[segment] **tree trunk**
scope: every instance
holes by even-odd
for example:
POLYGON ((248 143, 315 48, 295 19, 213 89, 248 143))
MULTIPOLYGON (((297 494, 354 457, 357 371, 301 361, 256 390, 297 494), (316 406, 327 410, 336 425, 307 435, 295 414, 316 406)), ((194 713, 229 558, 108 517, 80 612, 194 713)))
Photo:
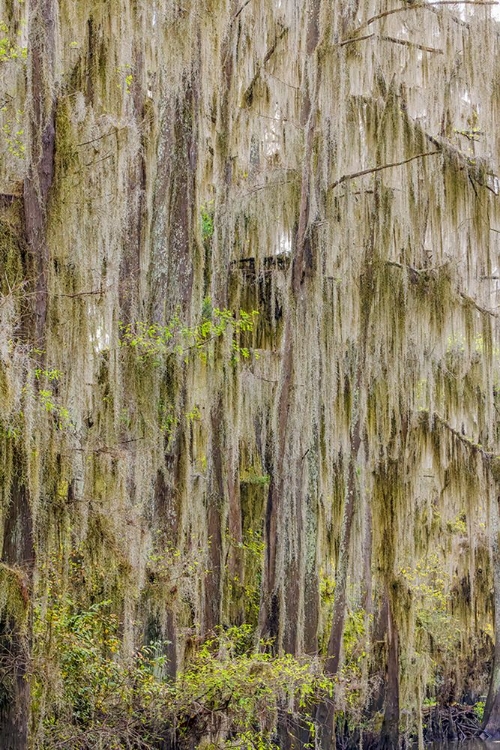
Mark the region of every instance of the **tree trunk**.
POLYGON ((494 628, 495 642, 493 660, 488 693, 484 711, 482 728, 484 736, 490 739, 496 740, 500 739, 500 542, 499 538, 500 530, 497 489, 495 485, 490 496, 490 522, 491 558, 493 573, 494 617, 494 628))
POLYGON ((55 0, 29 0, 29 13, 30 23, 29 34, 31 51, 28 78, 28 93, 30 130, 28 143, 30 152, 29 169, 24 184, 24 205, 26 240, 31 261, 31 270, 33 277, 34 342, 37 349, 43 349, 46 332, 46 321, 48 298, 48 279, 50 271, 49 254, 46 233, 49 195, 54 175, 55 131, 54 69, 56 12, 57 8, 55 0))
MULTIPOLYGON (((25 750, 28 742, 28 729, 30 713, 30 685, 27 675, 30 657, 30 641, 28 627, 29 609, 31 605, 32 580, 35 558, 31 510, 28 494, 22 479, 19 465, 17 465, 15 478, 12 486, 10 505, 4 528, 2 560, 2 589, 8 592, 3 616, 0 622, 0 722, 0 747, 10 750, 25 750)), ((14 461, 19 461, 19 456, 15 456, 14 461)))
POLYGON ((400 716, 399 693, 399 639, 397 625, 394 619, 390 595, 387 589, 385 593, 387 613, 387 668, 385 697, 384 718, 381 732, 380 745, 381 750, 399 750, 399 724, 400 716))

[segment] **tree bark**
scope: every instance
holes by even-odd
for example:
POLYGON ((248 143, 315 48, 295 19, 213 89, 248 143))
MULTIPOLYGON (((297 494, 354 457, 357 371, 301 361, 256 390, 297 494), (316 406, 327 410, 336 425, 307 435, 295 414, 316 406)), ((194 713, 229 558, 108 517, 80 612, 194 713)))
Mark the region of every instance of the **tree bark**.
MULTIPOLYGON (((5 523, 3 539, 2 562, 11 580, 8 586, 8 593, 4 613, 0 622, 0 689, 2 693, 0 705, 0 746, 6 750, 23 750, 27 747, 30 710, 30 691, 29 682, 26 676, 30 657, 30 646, 27 623, 32 585, 32 579, 35 557, 32 517, 28 492, 16 466, 16 474, 13 479, 10 504, 5 523)), ((14 462, 19 461, 19 456, 14 455, 14 462)))
POLYGON ((488 694, 485 706, 482 726, 483 734, 486 738, 495 740, 500 739, 500 551, 499 536, 500 528, 497 490, 496 485, 490 498, 490 520, 491 558, 493 571, 494 613, 494 629, 495 641, 493 661, 488 694))
POLYGON ((54 60, 55 46, 56 0, 30 0, 28 15, 30 22, 29 34, 30 50, 28 74, 29 132, 29 169, 24 184, 24 207, 26 239, 33 277, 33 291, 34 335, 35 345, 39 350, 44 346, 48 298, 49 253, 46 234, 49 196, 54 176, 55 136, 54 60))
POLYGON ((384 718, 381 732, 380 745, 381 750, 399 750, 399 721, 400 717, 399 694, 399 638, 397 626, 395 621, 389 592, 386 590, 385 594, 387 614, 387 663, 386 684, 384 718))

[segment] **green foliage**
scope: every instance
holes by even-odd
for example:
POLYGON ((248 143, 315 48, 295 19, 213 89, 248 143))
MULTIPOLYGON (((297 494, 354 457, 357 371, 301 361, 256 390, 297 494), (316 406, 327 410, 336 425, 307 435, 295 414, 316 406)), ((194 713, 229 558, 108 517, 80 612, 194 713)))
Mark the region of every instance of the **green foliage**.
POLYGON ((118 659, 120 645, 118 617, 110 610, 111 602, 104 600, 84 609, 68 596, 53 596, 44 607, 40 602, 34 611, 33 638, 33 672, 32 687, 34 720, 39 723, 38 735, 44 737, 40 744, 45 748, 57 747, 71 741, 71 748, 98 747, 98 737, 109 736, 106 746, 110 748, 126 747, 137 738, 141 738, 141 747, 152 747, 157 736, 160 706, 168 699, 169 685, 154 676, 163 666, 165 659, 158 644, 152 644, 137 651, 131 661, 118 659))
POLYGON ((343 637, 344 660, 338 677, 335 694, 337 707, 345 710, 347 719, 356 723, 360 722, 365 699, 367 686, 364 679, 364 673, 367 662, 368 642, 367 624, 371 624, 372 616, 368 616, 363 607, 347 611, 345 621, 343 637))
POLYGON ((255 471, 253 467, 248 468, 250 469, 245 470, 240 473, 240 482, 260 486, 265 486, 269 485, 270 481, 270 476, 267 474, 261 474, 255 471))
MULTIPOLYGON (((37 366, 34 370, 34 377, 37 382, 46 387, 39 387, 36 391, 38 402, 42 410, 53 417, 58 430, 68 429, 74 426, 69 410, 65 405, 61 404, 56 392, 57 383, 61 380, 63 373, 59 370, 54 368, 44 369, 37 366)), ((29 389, 30 385, 25 387, 29 389)))
MULTIPOLYGON (((445 582, 437 555, 431 555, 419 562, 413 567, 401 568, 400 573, 408 586, 414 602, 417 630, 420 634, 432 639, 435 647, 444 651, 449 651, 456 646, 458 635, 457 624, 450 612, 449 605, 449 595, 445 587, 445 582)), ((457 522, 460 530, 462 522, 460 516, 457 522)))
POLYGON ((214 218, 213 201, 210 201, 208 204, 201 207, 200 218, 202 239, 204 243, 209 243, 213 237, 214 231, 214 218))
POLYGON ((7 24, 0 20, 0 63, 20 59, 25 60, 27 57, 27 48, 12 43, 9 37, 9 30, 7 24))
POLYGON ((346 664, 351 664, 366 656, 366 654, 362 646, 366 633, 366 613, 362 608, 354 611, 348 612, 345 622, 343 640, 345 659, 346 664))
POLYGON ((485 702, 483 701, 479 701, 473 706, 473 710, 479 721, 483 720, 485 706, 485 702))
POLYGON ((333 605, 334 600, 335 586, 335 578, 333 575, 329 575, 322 569, 320 569, 319 584, 321 602, 329 606, 333 605))
POLYGON ((97 747, 99 739, 105 738, 107 748, 154 747, 160 735, 174 727, 180 747, 192 738, 208 738, 214 747, 272 748, 279 707, 293 713, 299 712, 314 730, 313 721, 307 714, 318 699, 331 694, 332 683, 321 675, 317 663, 310 659, 297 659, 289 655, 276 657, 254 648, 253 627, 249 625, 217 629, 217 633, 200 645, 196 654, 174 682, 163 678, 165 663, 162 643, 152 643, 136 651, 132 659, 126 660, 120 654, 119 622, 107 599, 82 609, 70 596, 53 594, 49 591, 48 600, 35 606, 33 633, 33 716, 40 745, 48 750, 71 743, 72 748, 97 747))
POLYGON ((131 65, 127 64, 122 66, 117 67, 116 71, 120 77, 120 81, 117 85, 118 88, 123 90, 126 95, 130 94, 132 84, 134 79, 131 70, 131 65))
MULTIPOLYGON (((24 157, 25 153, 24 130, 20 123, 22 119, 22 112, 17 112, 15 122, 6 121, 2 127, 2 131, 7 148, 7 151, 14 156, 21 159, 24 157)), ((7 111, 7 107, 3 106, 1 110, 3 112, 7 111)))
POLYGON ((227 539, 231 547, 240 551, 243 563, 243 581, 237 574, 229 580, 229 598, 241 601, 244 607, 245 619, 249 622, 257 624, 260 606, 261 588, 262 563, 265 546, 261 531, 256 531, 249 529, 244 534, 243 540, 239 542, 231 538, 227 539))
POLYGON ((190 665, 179 675, 177 693, 177 719, 182 732, 195 732, 195 737, 208 736, 216 747, 232 746, 266 748, 273 747, 273 738, 279 708, 283 706, 292 713, 303 711, 303 720, 307 720, 307 711, 322 696, 331 694, 332 683, 319 673, 316 663, 308 659, 297 659, 290 655, 275 657, 251 648, 252 628, 248 625, 219 630, 216 635, 204 643, 190 665))
POLYGON ((188 553, 184 552, 170 544, 161 545, 158 540, 155 546, 160 549, 148 555, 147 566, 148 585, 152 594, 157 591, 159 599, 164 600, 167 591, 185 593, 192 585, 194 578, 205 573, 205 566, 201 553, 197 550, 192 550, 188 553))
POLYGON ((150 362, 159 366, 165 357, 174 355, 185 359, 194 351, 205 363, 210 357, 210 347, 217 340, 226 335, 230 335, 233 362, 250 356, 250 350, 239 343, 239 334, 253 331, 255 319, 258 314, 255 310, 250 313, 240 310, 238 318, 229 309, 209 308, 209 299, 204 301, 204 315, 200 324, 192 327, 183 325, 178 315, 175 315, 167 325, 152 324, 138 321, 130 324, 120 324, 120 345, 135 352, 140 362, 150 362))

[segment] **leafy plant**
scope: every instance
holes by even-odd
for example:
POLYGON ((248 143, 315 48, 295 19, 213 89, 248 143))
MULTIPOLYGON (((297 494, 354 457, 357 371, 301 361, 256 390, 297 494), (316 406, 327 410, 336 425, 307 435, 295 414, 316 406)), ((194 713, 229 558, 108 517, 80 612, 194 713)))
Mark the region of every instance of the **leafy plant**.
POLYGON ((288 654, 277 657, 251 647, 252 627, 247 625, 225 629, 219 628, 216 635, 204 643, 191 663, 179 676, 177 684, 177 720, 182 734, 189 732, 200 738, 205 736, 218 747, 230 746, 268 748, 274 747, 273 738, 279 711, 284 709, 292 714, 303 713, 302 720, 307 721, 309 708, 323 695, 331 695, 332 683, 322 675, 316 662, 310 659, 298 659, 288 654))
POLYGON ((38 384, 46 386, 38 389, 37 396, 39 403, 44 411, 54 417, 58 429, 64 429, 71 428, 73 424, 70 413, 67 407, 60 403, 54 389, 63 374, 60 370, 53 368, 45 369, 38 367, 34 371, 34 376, 38 384))
POLYGON ((252 467, 240 472, 240 481, 243 483, 260 486, 268 486, 270 482, 270 476, 267 474, 262 474, 258 472, 252 467))
MULTIPOLYGON (((185 358, 193 352, 197 353, 203 361, 208 361, 210 354, 210 345, 225 335, 231 335, 231 346, 234 362, 241 358, 249 358, 250 350, 239 343, 239 334, 253 331, 255 319, 258 314, 255 310, 250 313, 240 310, 238 318, 228 309, 211 308, 207 317, 203 317, 200 324, 190 327, 183 325, 177 314, 167 325, 151 324, 140 321, 128 324, 120 324, 120 345, 134 351, 141 362, 151 361, 158 366, 165 357, 174 355, 185 358)), ((209 309, 207 305, 203 309, 209 309)))
POLYGON ((37 733, 43 735, 42 746, 48 748, 63 746, 70 741, 72 748, 97 747, 99 739, 109 735, 107 747, 114 748, 124 747, 140 737, 142 748, 153 747, 157 734, 160 707, 167 699, 170 687, 167 683, 157 679, 155 675, 163 666, 165 658, 155 643, 137 650, 132 660, 127 661, 119 658, 120 643, 118 618, 111 610, 111 601, 105 600, 94 604, 86 609, 82 608, 69 596, 53 596, 45 607, 40 602, 34 612, 33 678, 32 685, 34 716, 42 724, 37 733))
POLYGON ((202 205, 200 215, 201 229, 202 239, 204 243, 210 242, 214 233, 214 222, 213 201, 211 201, 206 205, 202 205))
POLYGON ((234 746, 264 750, 274 747, 273 738, 279 711, 299 712, 314 732, 313 718, 307 716, 317 698, 331 695, 332 684, 321 673, 317 662, 309 658, 297 659, 290 655, 275 657, 254 646, 253 627, 249 625, 218 629, 213 636, 201 644, 190 662, 174 682, 163 677, 165 661, 162 644, 152 643, 136 651, 132 659, 127 660, 120 656, 119 622, 107 599, 82 609, 69 595, 57 595, 49 593, 48 601, 35 606, 32 683, 34 718, 39 724, 38 735, 42 746, 47 749, 58 747, 84 748, 101 746, 102 742, 109 748, 139 747, 152 749, 167 730, 175 731, 178 747, 205 738, 218 747, 234 746))
POLYGON ((485 702, 483 701, 479 701, 473 706, 473 710, 479 721, 483 720, 485 706, 485 702))
POLYGON ((0 21, 0 63, 15 60, 19 58, 23 60, 27 58, 27 48, 12 43, 9 37, 9 30, 7 25, 4 21, 0 21))
POLYGON ((449 593, 446 589, 445 582, 437 555, 430 555, 427 559, 419 561, 414 567, 405 567, 400 570, 400 574, 407 584, 415 602, 416 624, 419 632, 431 638, 437 647, 445 651, 453 648, 456 644, 458 631, 456 622, 449 610, 449 593))

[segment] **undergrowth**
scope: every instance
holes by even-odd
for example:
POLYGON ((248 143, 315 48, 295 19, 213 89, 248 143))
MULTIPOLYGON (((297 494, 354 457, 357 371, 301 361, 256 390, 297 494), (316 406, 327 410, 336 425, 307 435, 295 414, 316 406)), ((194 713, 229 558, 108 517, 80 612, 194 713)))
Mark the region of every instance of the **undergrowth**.
POLYGON ((203 740, 212 747, 271 748, 275 746, 275 732, 280 713, 300 714, 313 733, 313 722, 308 713, 317 700, 331 694, 332 683, 322 676, 317 662, 310 658, 297 659, 288 654, 274 658, 265 649, 266 643, 255 643, 253 627, 249 625, 219 629, 201 643, 190 661, 174 680, 168 677, 162 642, 155 642, 141 647, 128 659, 122 654, 118 618, 112 611, 110 600, 103 600, 83 610, 70 596, 54 596, 35 610, 32 684, 34 735, 39 749, 71 748, 75 750, 91 748, 157 748, 167 735, 181 748, 203 740))

